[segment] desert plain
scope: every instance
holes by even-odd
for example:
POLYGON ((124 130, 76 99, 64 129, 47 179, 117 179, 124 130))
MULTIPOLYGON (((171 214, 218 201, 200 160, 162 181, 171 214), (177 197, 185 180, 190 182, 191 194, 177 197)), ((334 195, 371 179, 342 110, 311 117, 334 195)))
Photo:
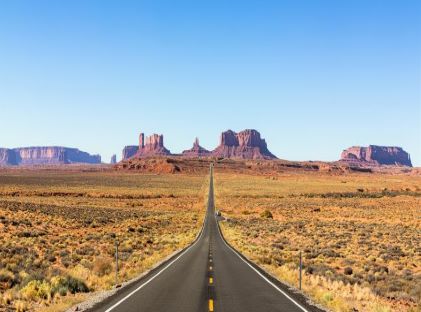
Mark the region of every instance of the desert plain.
MULTIPOLYGON (((302 291, 317 304, 332 311, 420 311, 421 292, 421 175, 417 169, 404 171, 348 172, 309 170, 291 167, 284 170, 256 170, 250 165, 247 171, 216 164, 214 174, 216 205, 224 218, 220 223, 222 233, 229 243, 267 271, 292 287, 298 288, 298 266, 300 252, 303 260, 302 291)), ((167 170, 157 172, 109 168, 93 169, 3 169, 0 174, 0 311, 62 311, 100 291, 113 288, 115 284, 115 243, 119 242, 119 283, 129 280, 148 270, 158 262, 191 243, 199 231, 204 217, 208 186, 208 179, 206 162, 201 170, 167 170)))

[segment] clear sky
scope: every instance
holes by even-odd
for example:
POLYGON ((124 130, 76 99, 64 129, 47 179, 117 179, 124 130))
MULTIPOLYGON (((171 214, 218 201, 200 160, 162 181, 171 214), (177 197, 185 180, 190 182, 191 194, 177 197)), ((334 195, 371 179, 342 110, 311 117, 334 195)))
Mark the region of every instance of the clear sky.
POLYGON ((344 148, 353 145, 398 145, 410 152, 414 165, 421 166, 421 1, 355 0, 345 1, 232 1, 220 0, 198 1, 108 1, 2 0, 0 6, 0 147, 11 147, 41 145, 60 145, 80 148, 91 153, 100 153, 107 163, 114 152, 120 157, 124 145, 136 144, 139 132, 164 134, 166 146, 175 153, 191 147, 194 138, 198 136, 203 146, 211 150, 218 144, 220 132, 229 129, 239 131, 246 128, 255 128, 266 138, 270 150, 280 158, 294 160, 336 160, 344 148))

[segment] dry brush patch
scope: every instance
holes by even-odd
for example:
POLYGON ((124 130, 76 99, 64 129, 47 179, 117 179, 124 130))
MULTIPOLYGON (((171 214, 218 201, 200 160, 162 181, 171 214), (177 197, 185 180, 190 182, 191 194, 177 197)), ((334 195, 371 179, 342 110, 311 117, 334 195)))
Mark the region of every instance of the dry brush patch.
POLYGON ((216 201, 217 206, 229 220, 221 224, 224 234, 231 243, 250 258, 283 280, 295 286, 298 282, 298 253, 303 252, 304 272, 303 290, 318 302, 335 311, 419 311, 421 299, 421 182, 420 176, 359 174, 345 175, 311 174, 294 174, 271 176, 251 176, 216 173, 215 179, 216 201))
POLYGON ((23 311, 44 310, 59 311, 78 301, 82 300, 92 291, 111 288, 114 284, 114 244, 117 237, 120 243, 120 282, 134 277, 170 254, 190 243, 197 233, 203 220, 207 184, 204 176, 170 175, 140 175, 103 172, 83 173, 17 171, 12 173, 0 173, 0 311, 23 311))

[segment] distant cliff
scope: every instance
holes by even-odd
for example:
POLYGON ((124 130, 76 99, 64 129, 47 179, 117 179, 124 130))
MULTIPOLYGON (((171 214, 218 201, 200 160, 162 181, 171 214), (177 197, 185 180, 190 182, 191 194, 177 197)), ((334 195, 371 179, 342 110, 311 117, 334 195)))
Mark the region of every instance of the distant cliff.
POLYGON ((10 149, 4 148, 0 148, 0 165, 47 165, 51 164, 55 165, 76 163, 97 164, 101 163, 101 155, 90 155, 89 153, 81 151, 75 148, 71 148, 55 146, 47 146, 45 147, 27 147, 10 149))
POLYGON ((341 160, 349 162, 363 163, 383 165, 390 165, 407 166, 412 167, 411 159, 409 154, 400 147, 388 146, 383 146, 369 145, 368 147, 354 146, 344 150, 341 155, 341 160))

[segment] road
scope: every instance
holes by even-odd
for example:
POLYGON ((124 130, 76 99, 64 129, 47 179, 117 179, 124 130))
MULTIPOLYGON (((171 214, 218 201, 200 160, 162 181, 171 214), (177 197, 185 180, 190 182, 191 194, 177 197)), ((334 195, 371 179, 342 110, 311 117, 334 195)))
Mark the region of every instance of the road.
POLYGON ((279 283, 268 277, 253 265, 245 260, 225 242, 221 235, 215 213, 213 179, 213 170, 211 166, 209 194, 206 217, 200 234, 196 241, 189 247, 136 283, 120 290, 118 293, 91 309, 96 312, 136 312, 140 311, 157 312, 198 312, 202 311, 231 312, 262 312, 277 311, 290 312, 317 311, 319 310, 308 305, 301 297, 291 293, 279 283))

